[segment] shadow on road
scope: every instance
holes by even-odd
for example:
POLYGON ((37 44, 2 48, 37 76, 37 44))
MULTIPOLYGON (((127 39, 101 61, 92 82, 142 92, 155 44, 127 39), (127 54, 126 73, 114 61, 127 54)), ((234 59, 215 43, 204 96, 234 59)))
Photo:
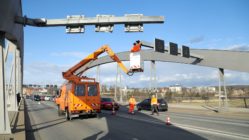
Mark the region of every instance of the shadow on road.
POLYGON ((30 117, 28 113, 28 107, 26 103, 26 100, 25 103, 25 107, 24 112, 25 110, 25 116, 24 114, 25 118, 25 126, 26 136, 26 140, 35 140, 34 131, 33 133, 32 125, 30 117))
MULTIPOLYGON (((164 121, 160 120, 157 116, 151 116, 140 112, 136 112, 136 115, 131 115, 127 113, 128 111, 127 107, 121 105, 120 111, 118 111, 116 115, 110 115, 113 113, 110 111, 103 111, 99 115, 99 117, 85 115, 74 119, 70 121, 66 121, 65 117, 58 117, 56 108, 50 107, 48 105, 44 104, 45 105, 35 109, 39 110, 38 109, 45 113, 48 113, 45 111, 54 112, 51 114, 56 115, 56 117, 44 118, 43 122, 35 123, 32 119, 28 114, 28 106, 26 106, 25 114, 26 128, 26 139, 31 140, 40 139, 38 132, 41 130, 51 128, 58 125, 66 123, 70 124, 70 128, 72 129, 72 124, 77 125, 76 129, 77 133, 81 139, 88 140, 96 140, 94 139, 107 140, 149 140, 153 139, 158 140, 172 139, 197 140, 205 140, 205 138, 193 133, 180 128, 173 125, 166 125, 164 121), (90 136, 86 137, 82 133, 86 127, 92 127, 91 131, 90 136), (106 128, 100 126, 102 125, 106 125, 106 128)), ((63 131, 67 131, 67 124, 64 128, 63 131)), ((34 101, 31 105, 37 105, 34 101)), ((68 137, 65 137, 61 139, 68 139, 68 137)))
MULTIPOLYGON (((38 137, 39 139, 39 134, 38 136, 37 131, 51 127, 57 125, 67 122, 64 118, 60 118, 49 121, 34 124, 34 121, 31 116, 30 118, 29 112, 38 111, 43 111, 51 109, 55 109, 52 107, 47 106, 45 107, 40 107, 37 109, 28 109, 30 108, 25 102, 25 124, 26 136, 26 140, 37 140, 38 137), (38 126, 40 127, 37 127, 38 126)), ((34 103, 32 103, 32 107, 36 106, 37 105, 36 102, 34 103)))
POLYGON ((191 140, 205 140, 207 139, 200 136, 180 128, 173 125, 168 125, 163 121, 154 117, 145 114, 137 111, 135 115, 131 115, 127 113, 128 109, 124 106, 121 107, 121 111, 118 111, 116 115, 111 115, 111 111, 106 111, 101 114, 99 118, 104 117, 108 126, 108 133, 104 134, 103 130, 89 137, 82 139, 85 140, 92 140, 99 139, 103 140, 110 139, 116 140, 114 139, 125 140, 147 140, 145 139, 152 140, 150 139, 161 140, 170 139, 174 140, 178 139, 191 140))

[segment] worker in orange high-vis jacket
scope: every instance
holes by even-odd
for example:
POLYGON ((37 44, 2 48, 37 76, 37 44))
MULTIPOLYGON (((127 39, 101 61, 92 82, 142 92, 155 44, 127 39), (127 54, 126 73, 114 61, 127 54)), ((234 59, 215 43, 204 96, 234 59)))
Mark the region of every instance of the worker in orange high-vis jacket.
POLYGON ((134 43, 132 48, 131 51, 132 52, 139 52, 141 49, 141 44, 139 40, 137 41, 135 42, 137 43, 134 43))
POLYGON ((151 99, 151 103, 152 113, 151 115, 153 115, 155 111, 157 114, 158 115, 159 115, 158 108, 158 102, 156 97, 154 96, 156 95, 152 95, 151 99))
POLYGON ((136 103, 136 101, 133 95, 132 95, 129 100, 129 112, 130 114, 134 114, 134 110, 136 103))

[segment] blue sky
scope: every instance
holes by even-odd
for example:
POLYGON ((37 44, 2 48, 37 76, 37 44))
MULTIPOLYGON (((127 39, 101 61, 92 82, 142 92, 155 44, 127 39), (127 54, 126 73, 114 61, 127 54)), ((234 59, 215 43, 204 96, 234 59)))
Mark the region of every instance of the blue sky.
MULTIPOLYGON (((234 49, 249 51, 249 20, 248 16, 249 10, 249 1, 247 0, 188 0, 189 1, 181 0, 148 0, 144 1, 124 0, 110 0, 106 1, 96 0, 79 0, 75 1, 63 0, 38 0, 34 1, 30 0, 22 0, 23 10, 23 14, 31 18, 66 18, 67 15, 84 15, 87 17, 93 17, 99 14, 108 14, 118 16, 122 16, 125 14, 143 14, 147 16, 152 16, 157 15, 164 16, 166 20, 164 24, 148 24, 144 25, 144 33, 125 33, 123 25, 115 25, 113 33, 96 33, 93 26, 87 26, 84 34, 65 34, 65 27, 57 27, 41 28, 25 26, 25 33, 24 84, 34 83, 35 84, 60 84, 64 81, 62 78, 61 73, 104 44, 108 44, 116 52, 126 51, 130 49, 132 44, 136 40, 144 40, 153 42, 155 38, 160 38, 166 41, 176 42, 179 44, 186 44, 192 48, 205 49, 234 49)), ((181 84, 187 86, 218 85, 218 81, 217 76, 217 69, 170 63, 157 63, 158 86, 166 86, 174 84, 181 84)), ((131 77, 127 77, 123 74, 123 84, 138 87, 147 86, 149 82, 149 63, 145 63, 145 72, 131 77)), ((249 74, 240 72, 226 71, 226 76, 227 84, 249 84, 249 74)), ((101 67, 101 82, 108 84, 113 84, 115 79, 116 64, 109 64, 101 67)), ((91 69, 86 75, 95 77, 95 73, 96 69, 91 69)), ((124 63, 128 66, 130 64, 124 63)))

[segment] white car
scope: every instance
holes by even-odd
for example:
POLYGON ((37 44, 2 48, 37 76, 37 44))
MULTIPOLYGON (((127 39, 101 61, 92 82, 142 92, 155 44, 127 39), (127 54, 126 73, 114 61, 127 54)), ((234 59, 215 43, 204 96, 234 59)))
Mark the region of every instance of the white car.
POLYGON ((47 101, 51 100, 50 99, 50 97, 49 96, 45 96, 44 100, 47 101))

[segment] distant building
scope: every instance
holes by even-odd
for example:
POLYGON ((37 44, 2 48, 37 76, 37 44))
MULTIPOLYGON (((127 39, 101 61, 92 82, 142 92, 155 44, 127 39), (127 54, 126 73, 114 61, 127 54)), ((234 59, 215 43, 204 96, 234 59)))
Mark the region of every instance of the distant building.
POLYGON ((158 89, 160 93, 165 93, 170 91, 171 90, 167 87, 163 87, 158 89))
POLYGON ((33 87, 34 86, 30 86, 28 87, 23 87, 23 94, 25 94, 29 96, 33 94, 39 94, 37 93, 41 94, 45 94, 49 91, 48 90, 44 88, 40 88, 39 86, 33 87))
POLYGON ((216 92, 216 88, 214 87, 206 87, 203 86, 199 87, 194 87, 193 86, 192 91, 200 93, 215 93, 216 92))
POLYGON ((181 85, 177 84, 175 85, 169 86, 169 91, 171 92, 178 93, 182 93, 183 87, 181 85))
POLYGON ((239 89, 235 90, 232 91, 232 96, 244 96, 245 94, 245 92, 243 90, 239 89))

